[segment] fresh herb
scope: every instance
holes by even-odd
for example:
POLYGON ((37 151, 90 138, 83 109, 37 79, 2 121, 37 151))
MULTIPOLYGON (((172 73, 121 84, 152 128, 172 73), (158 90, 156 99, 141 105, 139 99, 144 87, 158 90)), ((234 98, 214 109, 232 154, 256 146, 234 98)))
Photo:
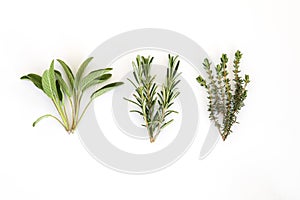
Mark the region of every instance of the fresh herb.
POLYGON ((141 125, 146 127, 151 143, 155 141, 162 129, 171 123, 173 119, 167 121, 166 119, 170 114, 179 112, 170 109, 179 93, 178 88, 176 87, 179 82, 178 78, 181 73, 178 73, 178 68, 180 63, 181 62, 177 60, 178 56, 175 57, 168 55, 169 61, 165 82, 159 91, 158 85, 155 81, 155 76, 151 76, 151 64, 154 58, 149 56, 147 58, 138 56, 136 58, 136 63, 132 62, 133 69, 134 81, 127 79, 131 82, 135 89, 135 93, 133 95, 135 101, 125 98, 124 99, 134 104, 139 107, 139 110, 132 110, 129 112, 135 112, 141 115, 145 123, 141 125))
POLYGON ((63 79, 62 75, 59 71, 54 69, 54 60, 52 60, 51 64, 49 69, 44 71, 44 73, 40 76, 36 74, 29 74, 21 77, 21 79, 30 80, 35 86, 41 90, 50 98, 54 105, 60 117, 60 118, 50 114, 47 114, 40 117, 33 123, 33 127, 41 120, 48 117, 51 117, 58 121, 65 129, 69 133, 73 133, 82 118, 88 107, 95 98, 101 95, 117 86, 118 86, 124 83, 120 82, 116 82, 108 84, 93 92, 88 103, 81 113, 81 100, 85 91, 90 87, 95 86, 108 80, 112 76, 109 72, 113 69, 109 68, 100 69, 93 71, 83 77, 83 73, 90 62, 93 58, 91 57, 83 61, 75 76, 69 67, 64 61, 57 59, 58 63, 60 64, 63 69, 65 73, 67 78, 67 82, 63 79))
POLYGON ((204 61, 203 65, 208 77, 208 81, 207 81, 199 75, 196 80, 200 83, 200 85, 206 88, 208 94, 209 104, 208 103, 209 118, 214 122, 224 141, 227 137, 232 131, 231 129, 233 124, 237 123, 237 115, 240 110, 244 105, 244 101, 247 97, 247 93, 246 86, 250 82, 249 75, 245 75, 243 79, 240 75, 240 62, 242 55, 240 51, 235 52, 235 58, 233 62, 233 73, 234 77, 231 81, 228 76, 229 74, 227 66, 228 60, 226 53, 222 55, 220 64, 216 65, 213 72, 211 68, 211 64, 207 58, 204 61), (222 122, 219 121, 222 119, 222 122))

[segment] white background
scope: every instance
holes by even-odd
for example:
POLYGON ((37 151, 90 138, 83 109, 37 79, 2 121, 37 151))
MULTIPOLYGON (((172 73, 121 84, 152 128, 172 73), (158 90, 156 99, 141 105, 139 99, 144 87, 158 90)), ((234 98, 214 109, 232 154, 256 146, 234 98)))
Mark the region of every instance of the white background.
MULTIPOLYGON (((294 200, 300 199, 300 162, 299 101, 299 69, 300 23, 299 4, 297 0, 279 0, 175 1, 103 1, 85 1, 80 3, 73 1, 14 1, 0 2, 0 41, 1 75, 0 122, 1 126, 0 151, 0 199, 122 199, 204 199, 215 200, 219 199, 294 200), (19 80, 20 76, 30 72, 41 73, 49 64, 52 58, 60 58, 67 61, 75 69, 78 64, 89 55, 91 51, 108 38, 125 31, 146 27, 161 28, 174 30, 188 36, 202 46, 213 60, 217 61, 221 53, 227 52, 231 57, 236 49, 240 49, 244 54, 242 70, 250 74, 251 82, 246 104, 239 116, 241 124, 235 127, 235 131, 226 142, 219 142, 214 151, 204 160, 198 160, 202 135, 199 133, 191 148, 178 162, 164 170, 153 174, 143 175, 127 175, 110 170, 97 162, 86 152, 77 135, 67 135, 59 125, 51 120, 45 120, 35 128, 31 128, 32 121, 40 115, 54 111, 48 99, 29 84, 19 80)), ((201 126, 203 134, 207 131, 209 124, 204 105, 201 126)), ((204 97, 202 105, 206 104, 204 97)))

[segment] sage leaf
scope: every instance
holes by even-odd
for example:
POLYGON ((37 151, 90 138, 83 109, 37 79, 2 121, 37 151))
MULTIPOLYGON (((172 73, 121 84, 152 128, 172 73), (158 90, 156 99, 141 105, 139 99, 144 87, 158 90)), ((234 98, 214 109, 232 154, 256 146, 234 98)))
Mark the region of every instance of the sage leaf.
POLYGON ((67 75, 70 86, 70 90, 73 90, 74 86, 74 76, 69 66, 63 61, 59 59, 56 60, 60 63, 60 64, 64 70, 64 71, 66 74, 67 75))
POLYGON ((54 60, 52 60, 50 67, 50 69, 45 71, 43 74, 42 79, 42 84, 43 90, 47 95, 49 97, 54 100, 58 98, 57 90, 56 86, 54 70, 54 60))
POLYGON ((122 85, 124 83, 122 82, 113 82, 115 83, 108 84, 95 91, 91 96, 91 100, 93 100, 98 97, 107 92, 118 86, 122 85))
POLYGON ((72 90, 69 88, 67 84, 62 77, 61 73, 59 71, 55 70, 55 77, 59 84, 63 92, 69 97, 73 96, 72 95, 72 90))
POLYGON ((35 127, 38 122, 45 118, 51 117, 58 121, 59 123, 63 125, 63 123, 56 117, 50 114, 45 114, 47 115, 44 115, 40 117, 34 122, 33 122, 32 126, 35 127))
POLYGON ((49 74, 49 70, 45 70, 42 76, 42 87, 44 92, 49 98, 53 99, 54 97, 53 95, 51 86, 50 81, 49 74))
POLYGON ((76 74, 75 81, 75 88, 78 88, 80 81, 81 78, 83 74, 85 69, 90 62, 93 58, 94 57, 90 57, 86 59, 81 65, 78 70, 76 74))
POLYGON ((102 83, 110 78, 111 78, 112 74, 103 74, 103 75, 90 82, 83 88, 82 87, 82 91, 84 91, 89 88, 95 85, 102 83))
POLYGON ((21 77, 22 80, 29 80, 37 87, 42 90, 43 90, 42 85, 42 77, 36 74, 31 73, 31 74, 26 75, 21 77))
POLYGON ((58 81, 56 79, 56 89, 57 87, 58 98, 60 101, 61 103, 63 100, 63 94, 62 89, 58 81))
POLYGON ((80 81, 79 86, 78 88, 82 90, 87 87, 90 83, 104 74, 112 70, 112 68, 104 68, 106 69, 102 69, 96 70, 91 72, 87 75, 80 81))

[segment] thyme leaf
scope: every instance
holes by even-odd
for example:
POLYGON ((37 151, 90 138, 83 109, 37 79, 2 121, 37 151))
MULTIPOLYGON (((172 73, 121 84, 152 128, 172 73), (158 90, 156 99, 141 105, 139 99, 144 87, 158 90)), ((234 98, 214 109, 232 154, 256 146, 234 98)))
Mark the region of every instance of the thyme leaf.
POLYGON ((229 73, 227 65, 228 61, 228 58, 226 54, 221 55, 220 63, 212 70, 211 64, 208 59, 204 59, 203 65, 207 76, 207 80, 202 77, 203 76, 198 76, 196 79, 200 85, 204 87, 207 91, 209 103, 208 104, 209 117, 214 123, 222 137, 223 140, 225 141, 228 136, 232 131, 232 127, 237 121, 237 115, 240 110, 244 105, 244 101, 247 96, 247 92, 246 88, 248 83, 250 82, 249 75, 245 75, 244 79, 240 75, 240 61, 242 57, 242 53, 238 50, 235 54, 235 58, 233 62, 233 74, 234 78, 232 79, 229 78, 229 73))

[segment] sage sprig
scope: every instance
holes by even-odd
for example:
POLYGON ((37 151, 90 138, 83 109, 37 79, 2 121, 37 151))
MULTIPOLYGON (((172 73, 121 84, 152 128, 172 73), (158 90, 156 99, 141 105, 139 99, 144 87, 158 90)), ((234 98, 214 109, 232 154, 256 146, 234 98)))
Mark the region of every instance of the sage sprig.
POLYGON ((178 70, 180 62, 181 61, 177 60, 178 56, 174 57, 175 56, 168 55, 169 61, 165 82, 159 89, 158 85, 155 81, 155 76, 151 76, 151 65, 154 58, 149 56, 147 58, 142 56, 142 57, 138 55, 136 58, 136 62, 132 62, 133 69, 134 81, 129 79, 128 79, 135 88, 135 92, 132 96, 136 99, 134 101, 129 99, 125 98, 124 99, 138 106, 139 110, 132 110, 129 112, 135 112, 141 115, 145 123, 141 125, 146 127, 149 138, 151 143, 155 141, 162 129, 163 129, 173 121, 174 119, 167 120, 167 116, 173 113, 179 113, 176 111, 171 109, 172 104, 173 106, 174 101, 178 96, 180 94, 177 87, 176 87, 180 81, 178 78, 181 73, 178 73, 178 70))
POLYGON ((87 89, 102 83, 106 81, 111 78, 112 74, 108 73, 113 69, 109 68, 100 69, 93 71, 83 77, 84 72, 86 68, 93 58, 91 57, 83 62, 75 75, 73 73, 69 66, 63 61, 59 59, 56 60, 61 66, 66 75, 67 81, 64 80, 61 73, 57 70, 54 69, 54 59, 51 63, 49 69, 45 70, 42 76, 32 73, 21 77, 22 80, 28 80, 32 82, 37 88, 41 90, 50 98, 54 105, 59 115, 59 118, 51 114, 47 114, 40 117, 33 123, 33 127, 40 121, 45 118, 51 117, 58 121, 65 129, 69 133, 73 133, 83 116, 89 106, 94 99, 108 91, 124 83, 121 82, 116 82, 108 84, 95 91, 91 94, 89 102, 85 106, 81 112, 81 102, 83 95, 87 89))
POLYGON ((248 83, 250 82, 249 75, 245 75, 243 79, 240 75, 240 61, 242 57, 242 53, 238 50, 235 54, 235 58, 233 62, 233 74, 234 78, 230 80, 229 75, 227 63, 228 63, 228 58, 226 54, 222 55, 220 64, 216 65, 214 69, 214 73, 208 58, 204 59, 203 65, 207 75, 207 81, 201 75, 196 78, 200 85, 206 88, 208 95, 209 102, 208 105, 209 117, 214 123, 222 137, 223 140, 225 141, 227 137, 232 131, 232 127, 237 121, 237 115, 240 110, 244 105, 244 101, 247 96, 247 92, 246 88, 248 83))

